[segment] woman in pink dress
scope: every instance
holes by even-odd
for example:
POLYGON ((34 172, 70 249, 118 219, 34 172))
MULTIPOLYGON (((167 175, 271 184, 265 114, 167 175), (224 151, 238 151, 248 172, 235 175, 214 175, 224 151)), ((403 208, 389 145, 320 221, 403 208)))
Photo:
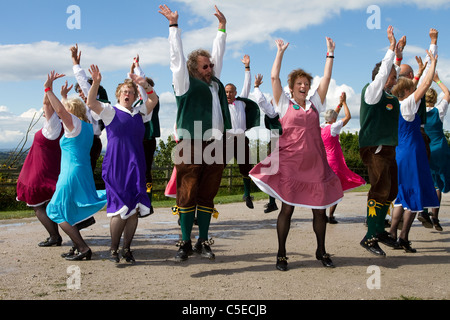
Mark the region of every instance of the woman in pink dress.
MULTIPOLYGON (((366 181, 360 176, 350 170, 347 166, 339 139, 339 135, 343 127, 348 123, 351 118, 350 111, 346 102, 346 94, 344 91, 341 95, 340 102, 336 109, 328 109, 325 114, 325 122, 321 126, 321 133, 327 155, 328 162, 333 171, 339 178, 341 182, 343 191, 345 192, 366 184, 366 181), (343 106, 345 115, 342 120, 337 121, 337 118, 343 106)), ((331 206, 329 212, 328 222, 332 224, 338 223, 334 217, 334 215, 337 205, 336 203, 335 205, 331 206)))
POLYGON ((286 240, 289 232, 291 219, 295 206, 299 206, 311 208, 313 213, 313 228, 317 241, 316 258, 321 261, 325 267, 335 267, 325 249, 325 239, 327 219, 326 214, 326 209, 342 200, 343 195, 341 183, 328 164, 325 150, 321 136, 319 113, 325 110, 324 103, 331 78, 335 44, 330 38, 326 38, 328 52, 326 58, 324 74, 317 89, 309 99, 307 99, 313 77, 300 68, 291 72, 288 79, 292 100, 285 94, 279 77, 283 55, 289 44, 280 40, 276 41, 278 51, 272 69, 271 77, 275 109, 279 115, 283 133, 280 137, 277 145, 270 155, 251 170, 250 176, 257 186, 264 192, 282 202, 282 207, 277 220, 278 249, 276 267, 282 271, 287 271, 286 240))
POLYGON ((24 202, 35 211, 36 216, 49 234, 48 238, 38 244, 41 247, 60 246, 62 242, 62 238, 59 232, 58 225, 47 216, 46 209, 48 203, 51 199, 55 191, 56 185, 60 171, 61 151, 59 142, 63 133, 63 129, 60 120, 52 108, 46 94, 43 103, 43 109, 45 120, 43 128, 35 133, 33 142, 20 172, 17 183, 17 200, 24 202))

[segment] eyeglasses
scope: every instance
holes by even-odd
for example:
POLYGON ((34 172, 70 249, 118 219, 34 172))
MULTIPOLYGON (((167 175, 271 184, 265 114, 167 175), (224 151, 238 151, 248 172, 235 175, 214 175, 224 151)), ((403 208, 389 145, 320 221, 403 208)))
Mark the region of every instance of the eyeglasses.
POLYGON ((209 68, 213 69, 214 65, 215 64, 210 63, 212 64, 207 65, 207 64, 202 67, 203 70, 206 70, 209 66, 209 68))

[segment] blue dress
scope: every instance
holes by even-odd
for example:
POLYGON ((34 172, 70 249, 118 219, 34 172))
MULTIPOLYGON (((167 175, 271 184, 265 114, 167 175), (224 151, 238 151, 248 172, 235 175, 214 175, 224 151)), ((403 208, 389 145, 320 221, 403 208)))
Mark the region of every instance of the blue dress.
MULTIPOLYGON (((103 208, 106 204, 106 193, 104 190, 96 191, 90 159, 90 151, 93 141, 93 128, 91 124, 81 121, 81 131, 79 135, 72 138, 68 138, 64 136, 60 139, 61 152, 61 169, 53 196, 47 207, 47 214, 50 219, 59 224, 63 222, 68 222, 72 226, 87 219, 103 208)), ((75 122, 79 118, 72 117, 75 122)))
POLYGON ((425 130, 431 141, 430 146, 431 155, 430 160, 430 168, 435 185, 441 192, 446 193, 450 191, 450 150, 443 129, 443 124, 439 116, 439 111, 436 107, 427 112, 427 122, 425 126, 425 130))
POLYGON ((420 116, 416 114, 415 119, 411 122, 406 121, 402 116, 399 117, 398 144, 396 151, 396 158, 398 169, 398 194, 394 205, 402 205, 404 209, 410 210, 414 212, 421 211, 425 208, 432 208, 439 207, 439 201, 437 197, 432 178, 424 141, 420 129, 421 121, 420 116))

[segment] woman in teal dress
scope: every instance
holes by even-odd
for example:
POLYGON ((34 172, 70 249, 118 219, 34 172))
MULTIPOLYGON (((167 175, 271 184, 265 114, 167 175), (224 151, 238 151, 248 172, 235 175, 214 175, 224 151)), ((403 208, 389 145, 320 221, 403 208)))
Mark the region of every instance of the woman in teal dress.
MULTIPOLYGON (((427 113, 427 121, 425 126, 425 130, 431 141, 430 144, 430 150, 431 154, 430 159, 430 167, 436 190, 437 195, 440 203, 442 197, 442 193, 446 193, 450 191, 450 165, 449 161, 450 157, 450 150, 443 128, 444 118, 447 113, 450 100, 450 91, 440 79, 436 73, 433 81, 440 87, 444 95, 442 100, 437 104, 437 93, 432 87, 428 90, 426 95, 427 113)), ((439 212, 439 208, 433 208, 431 219, 436 230, 441 231, 443 230, 439 222, 438 216, 439 212)))
POLYGON ((90 218, 106 205, 106 191, 96 191, 90 161, 90 151, 93 141, 93 129, 92 124, 88 123, 84 103, 78 98, 66 100, 64 106, 52 91, 52 85, 55 80, 64 76, 52 71, 44 85, 46 94, 52 106, 64 125, 64 136, 60 139, 61 153, 61 169, 56 186, 55 192, 47 208, 47 214, 49 218, 58 224, 71 239, 78 253, 65 256, 66 260, 91 260, 92 251, 82 237, 78 229, 75 225, 90 218))

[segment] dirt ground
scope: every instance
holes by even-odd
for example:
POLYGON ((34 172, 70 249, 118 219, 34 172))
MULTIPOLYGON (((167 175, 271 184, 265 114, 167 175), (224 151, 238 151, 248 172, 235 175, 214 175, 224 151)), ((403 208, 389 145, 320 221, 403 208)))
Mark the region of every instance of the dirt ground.
MULTIPOLYGON (((186 300, 366 300, 419 299, 450 300, 450 195, 443 196, 440 217, 443 232, 425 228, 416 219, 410 233, 410 239, 417 252, 413 254, 383 246, 387 254, 386 258, 375 257, 358 245, 367 230, 364 224, 366 194, 359 193, 345 193, 344 199, 338 206, 336 217, 339 223, 327 226, 327 250, 331 255, 336 268, 327 270, 315 257, 315 238, 312 228, 312 213, 309 209, 295 208, 287 246, 290 270, 284 273, 275 269, 275 259, 277 248, 276 224, 277 212, 263 213, 265 201, 257 201, 253 210, 246 207, 243 202, 216 206, 220 214, 218 219, 213 219, 209 235, 216 241, 212 248, 216 255, 215 261, 209 261, 193 254, 188 261, 177 263, 174 259, 179 232, 176 216, 172 215, 170 208, 158 208, 153 215, 140 220, 132 248, 137 261, 133 265, 122 262, 116 264, 108 260, 110 239, 108 219, 104 210, 95 215, 97 223, 81 232, 93 251, 92 261, 69 262, 59 256, 68 250, 71 244, 64 232, 62 247, 41 248, 36 245, 47 237, 45 230, 35 218, 0 221, 0 300, 186 300)), ((198 235, 195 227, 193 234, 198 235)))

